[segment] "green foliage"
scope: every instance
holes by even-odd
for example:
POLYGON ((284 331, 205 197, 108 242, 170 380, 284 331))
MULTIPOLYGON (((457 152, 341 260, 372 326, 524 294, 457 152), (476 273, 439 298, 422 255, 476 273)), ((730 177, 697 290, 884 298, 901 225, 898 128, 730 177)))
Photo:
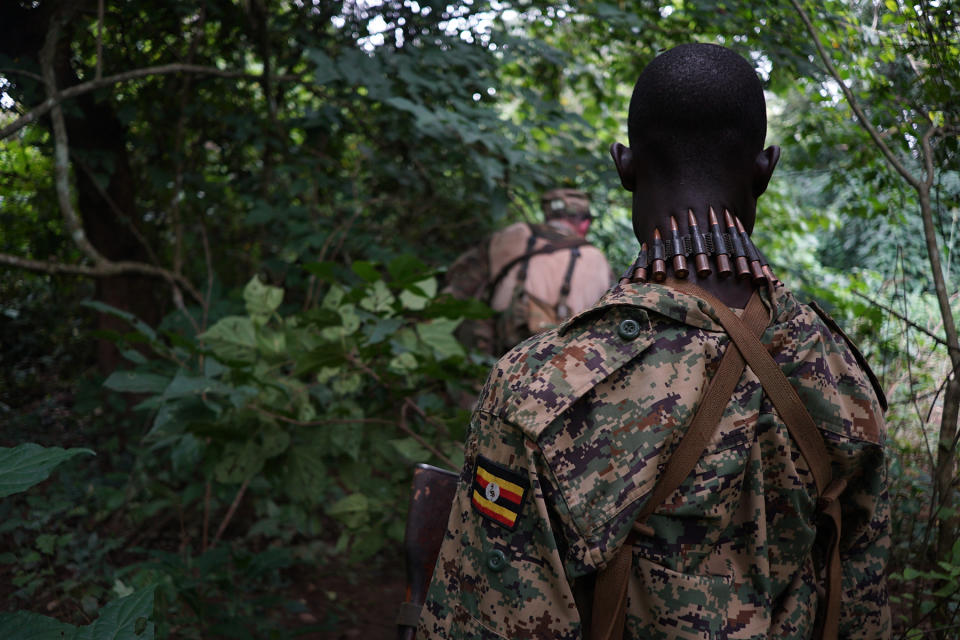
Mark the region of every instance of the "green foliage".
POLYGON ((54 468, 61 463, 79 454, 87 453, 94 454, 92 450, 88 449, 74 448, 65 450, 59 447, 45 448, 32 443, 25 443, 12 448, 0 448, 0 498, 4 498, 14 493, 21 492, 46 479, 54 468))
MULTIPOLYGON (((484 311, 438 295, 442 266, 492 228, 515 219, 538 219, 538 193, 552 186, 582 187, 600 216, 591 230, 618 272, 634 259, 628 195, 621 191, 605 150, 622 140, 631 83, 656 52, 689 40, 734 46, 755 62, 767 86, 771 143, 783 146, 782 163, 760 206, 756 240, 789 285, 822 302, 862 347, 889 392, 898 629, 926 630, 934 616, 957 611, 943 576, 954 577, 955 554, 940 563, 931 551, 939 511, 929 507, 937 436, 930 424, 943 406, 941 382, 949 374, 915 194, 877 151, 826 74, 792 3, 106 3, 101 29, 95 11, 79 2, 0 3, 0 25, 17 25, 15 37, 0 38, 0 125, 39 103, 46 95, 32 34, 46 34, 52 5, 78 10, 65 23, 59 70, 78 81, 178 61, 220 70, 211 74, 150 74, 65 101, 76 203, 92 241, 111 258, 163 264, 193 283, 196 295, 157 279, 158 296, 130 314, 143 283, 106 295, 112 281, 72 283, 67 276, 0 272, 0 418, 63 447, 97 440, 97 468, 64 464, 71 483, 48 484, 0 502, 0 534, 22 557, 0 556, 14 607, 56 602, 90 616, 115 595, 155 586, 162 637, 260 636, 275 632, 264 593, 281 589, 290 562, 329 566, 332 557, 371 558, 379 548, 389 553, 402 531, 407 465, 415 460, 458 466, 466 412, 488 362, 465 353, 451 337, 458 320, 484 311), (130 367, 105 372, 104 395, 76 389, 79 372, 90 372, 94 337, 116 342, 130 367), (50 414, 68 410, 77 422, 69 444, 59 441, 50 414), (95 289, 97 301, 78 311, 75 302, 95 289), (167 314, 155 327, 142 310, 167 314)), ((809 4, 809 13, 842 78, 902 165, 919 175, 923 131, 943 127, 933 138, 934 222, 952 295, 960 244, 956 135, 946 135, 960 118, 956 7, 895 1, 809 4)), ((0 254, 75 265, 81 258, 65 229, 53 187, 51 135, 43 118, 0 142, 0 254)), ((37 630, 57 625, 31 617, 37 630)))
POLYGON ((154 588, 147 588, 111 602, 100 611, 97 619, 89 625, 78 627, 57 621, 48 617, 28 612, 0 613, 0 637, 22 640, 146 640, 154 637, 154 624, 148 621, 153 612, 154 588))
MULTIPOLYGON (((416 461, 458 466, 467 415, 450 402, 450 395, 466 391, 482 372, 452 336, 463 310, 437 295, 437 280, 419 260, 403 255, 383 267, 361 261, 332 281, 318 307, 298 312, 283 306, 284 291, 253 277, 242 291, 246 314, 225 316, 193 340, 178 336, 174 342, 131 319, 138 329, 123 340, 146 346, 153 357, 144 358, 139 351, 125 350, 135 367, 111 374, 103 384, 114 391, 139 394, 138 408, 152 415, 145 442, 154 454, 169 456, 174 475, 188 481, 199 469, 206 481, 244 487, 262 479, 274 505, 289 504, 310 514, 318 509, 342 527, 335 549, 364 559, 402 536, 408 466, 416 461)), ((337 270, 332 263, 307 265, 315 273, 328 274, 337 270)))
POLYGON ((919 451, 911 451, 910 443, 901 443, 898 448, 904 453, 904 460, 894 459, 890 469, 890 493, 897 512, 892 522, 894 543, 890 565, 891 602, 894 606, 896 624, 907 630, 905 637, 910 638, 926 637, 939 626, 952 624, 960 614, 960 540, 954 542, 950 554, 945 558, 931 562, 929 557, 918 556, 917 549, 929 549, 931 536, 935 534, 937 520, 955 518, 956 514, 944 509, 931 509, 930 475, 908 461, 912 459, 923 459, 919 451))

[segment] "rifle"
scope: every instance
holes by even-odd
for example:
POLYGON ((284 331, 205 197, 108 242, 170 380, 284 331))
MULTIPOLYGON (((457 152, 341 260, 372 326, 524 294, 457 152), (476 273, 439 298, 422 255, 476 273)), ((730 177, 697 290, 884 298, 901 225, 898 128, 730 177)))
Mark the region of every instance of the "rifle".
POLYGON ((455 472, 422 463, 415 465, 404 540, 404 550, 406 565, 406 588, 405 601, 401 604, 397 620, 399 640, 413 640, 437 559, 444 536, 459 477, 455 472))

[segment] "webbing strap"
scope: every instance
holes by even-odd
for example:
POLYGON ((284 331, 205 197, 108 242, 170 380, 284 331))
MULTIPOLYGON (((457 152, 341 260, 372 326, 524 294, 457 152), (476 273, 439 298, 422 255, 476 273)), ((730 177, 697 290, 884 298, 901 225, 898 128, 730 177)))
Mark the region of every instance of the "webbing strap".
POLYGON ((793 387, 758 338, 769 319, 756 291, 752 296, 741 320, 722 302, 696 285, 670 278, 667 285, 702 299, 712 307, 737 349, 727 349, 691 424, 671 458, 626 541, 612 561, 597 575, 593 605, 591 640, 621 640, 625 623, 627 591, 632 565, 632 549, 637 531, 649 532, 644 520, 682 483, 701 455, 731 396, 744 369, 744 362, 749 363, 811 469, 819 494, 818 510, 828 516, 831 526, 827 567, 827 595, 826 609, 815 632, 816 639, 832 640, 838 637, 841 596, 841 566, 839 552, 841 517, 839 498, 846 486, 845 479, 833 483, 829 457, 823 438, 793 387))
POLYGON ((569 309, 566 303, 570 292, 572 278, 577 261, 581 254, 579 247, 572 247, 571 252, 570 259, 565 273, 556 307, 559 319, 566 319, 569 315, 569 309))
POLYGON ((823 438, 795 390, 776 362, 760 341, 728 307, 711 294, 688 282, 671 279, 668 285, 706 301, 713 309, 721 323, 761 383, 811 470, 818 490, 818 510, 827 516, 832 525, 829 535, 829 549, 827 563, 826 607, 815 636, 822 639, 833 639, 838 637, 842 593, 841 588, 842 575, 839 548, 841 529, 841 512, 838 499, 847 485, 844 479, 833 482, 830 458, 823 438))
POLYGON ((539 255, 551 253, 569 248, 574 248, 589 244, 585 238, 579 237, 555 240, 547 239, 549 243, 537 249, 533 249, 537 239, 544 237, 538 234, 535 227, 530 226, 531 234, 528 238, 528 243, 525 252, 507 262, 490 281, 487 291, 487 303, 489 304, 496 292, 499 285, 513 267, 522 262, 524 263, 524 270, 522 276, 518 272, 518 280, 523 281, 526 276, 525 268, 530 258, 539 255))
MULTIPOLYGON (((597 575, 594 593, 592 616, 593 625, 590 631, 590 640, 620 640, 623 636, 626 614, 628 581, 632 570, 632 549, 637 531, 646 533, 649 529, 645 523, 647 518, 682 484, 701 456, 713 433, 745 368, 745 362, 738 349, 727 347, 718 368, 710 382, 691 423, 671 457, 636 520, 633 529, 616 555, 597 575)), ((759 295, 755 293, 748 303, 744 313, 745 323, 760 335, 770 319, 759 295)))
POLYGON ((720 322, 760 381, 765 391, 783 419, 813 474, 819 495, 824 495, 831 480, 832 474, 829 455, 822 437, 795 390, 765 347, 728 307, 711 294, 696 285, 685 281, 671 280, 667 285, 706 301, 712 308, 720 322))

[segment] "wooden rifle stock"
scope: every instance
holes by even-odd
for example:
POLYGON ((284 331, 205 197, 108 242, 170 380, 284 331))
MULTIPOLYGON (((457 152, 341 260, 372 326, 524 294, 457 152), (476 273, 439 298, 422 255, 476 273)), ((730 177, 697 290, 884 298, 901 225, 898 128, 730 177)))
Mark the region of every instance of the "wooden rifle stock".
POLYGON ((406 567, 406 599, 401 605, 397 621, 399 640, 413 640, 420 615, 420 610, 424 602, 447 526, 449 516, 459 477, 455 472, 420 463, 415 465, 405 533, 404 548, 406 567))

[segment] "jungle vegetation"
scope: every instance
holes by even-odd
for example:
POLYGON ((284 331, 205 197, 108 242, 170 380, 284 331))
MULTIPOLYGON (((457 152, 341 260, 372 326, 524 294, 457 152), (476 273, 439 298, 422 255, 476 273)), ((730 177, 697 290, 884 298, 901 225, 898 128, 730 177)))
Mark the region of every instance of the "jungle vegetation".
MULTIPOLYGON (((889 478, 894 517, 889 574, 897 638, 948 638, 960 635, 960 521, 957 496, 960 281, 960 17, 955 3, 939 0, 774 0, 746 3, 706 0, 553 3, 539 0, 10 0, 0 4, 0 594, 0 637, 87 638, 335 637, 372 616, 350 599, 368 581, 396 575, 411 463, 459 467, 468 414, 456 400, 481 384, 491 360, 464 350, 452 335, 460 321, 489 313, 482 304, 459 303, 439 293, 445 267, 491 230, 513 220, 537 220, 539 192, 558 185, 585 189, 599 215, 591 235, 619 272, 638 249, 629 224, 629 196, 621 190, 606 148, 626 136, 625 114, 633 81, 656 52, 690 40, 728 45, 753 61, 767 88, 770 144, 781 144, 784 158, 761 205, 755 237, 779 275, 804 298, 820 301, 860 345, 889 397, 889 478)), ((394 602, 375 613, 389 634, 394 602)))

